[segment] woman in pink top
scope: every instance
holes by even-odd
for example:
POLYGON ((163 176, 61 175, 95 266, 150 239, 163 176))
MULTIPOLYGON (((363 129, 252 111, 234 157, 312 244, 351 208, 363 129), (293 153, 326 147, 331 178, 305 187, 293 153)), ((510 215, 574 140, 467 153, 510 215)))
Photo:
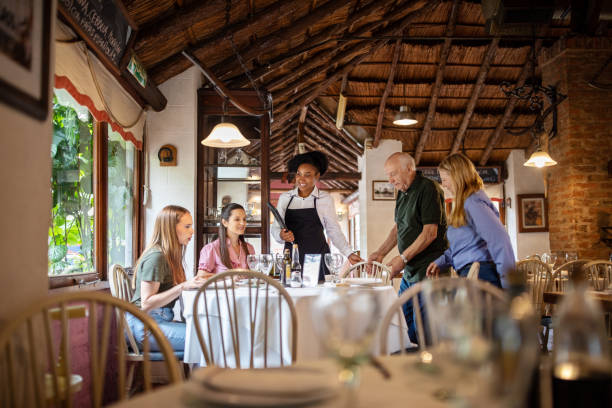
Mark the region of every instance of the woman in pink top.
POLYGON ((219 226, 219 235, 218 239, 204 246, 201 251, 199 261, 197 277, 208 278, 214 274, 223 272, 229 269, 248 269, 246 259, 247 255, 255 253, 254 247, 245 241, 244 234, 246 227, 246 214, 244 208, 238 204, 231 203, 222 208, 221 219, 221 223, 219 226))

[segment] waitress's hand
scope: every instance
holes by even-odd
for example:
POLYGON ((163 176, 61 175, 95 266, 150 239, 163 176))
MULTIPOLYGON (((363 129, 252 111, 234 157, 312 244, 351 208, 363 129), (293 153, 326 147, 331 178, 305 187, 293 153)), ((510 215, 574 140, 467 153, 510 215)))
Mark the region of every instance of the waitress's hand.
POLYGON ((291 230, 286 229, 282 229, 280 232, 280 238, 287 242, 294 242, 295 240, 294 235, 291 230))
POLYGON ((437 264, 434 263, 436 262, 432 262, 427 268, 426 272, 426 276, 429 278, 437 278, 439 274, 440 270, 437 264))
POLYGON ((363 258, 362 260, 357 254, 353 253, 348 256, 349 263, 350 261, 351 265, 353 265, 360 262, 363 262, 363 258))

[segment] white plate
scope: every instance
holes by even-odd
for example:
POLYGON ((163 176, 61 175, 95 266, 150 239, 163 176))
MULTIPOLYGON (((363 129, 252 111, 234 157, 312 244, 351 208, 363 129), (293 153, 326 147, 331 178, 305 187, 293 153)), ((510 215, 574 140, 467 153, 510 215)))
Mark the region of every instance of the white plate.
POLYGON ((192 374, 192 380, 186 384, 183 400, 189 406, 204 402, 210 404, 222 406, 271 407, 285 406, 290 407, 316 403, 336 396, 338 392, 338 385, 336 379, 325 371, 314 368, 285 367, 281 368, 244 370, 209 368, 198 370, 192 374))
POLYGON ((351 285, 358 285, 375 286, 379 286, 383 284, 382 280, 381 279, 373 278, 345 278, 344 283, 351 285))

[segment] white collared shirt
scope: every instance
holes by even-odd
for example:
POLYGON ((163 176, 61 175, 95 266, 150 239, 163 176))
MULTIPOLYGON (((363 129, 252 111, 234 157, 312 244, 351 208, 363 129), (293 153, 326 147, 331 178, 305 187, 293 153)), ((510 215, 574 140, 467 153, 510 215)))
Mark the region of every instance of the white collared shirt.
MULTIPOLYGON (((300 197, 297 188, 281 194, 278 200, 277 207, 279 214, 284 220, 285 212, 290 201, 289 209, 305 209, 314 208, 314 199, 317 198, 316 207, 318 215, 325 232, 335 247, 344 255, 348 257, 353 252, 343 233, 337 219, 334 202, 330 194, 324 191, 321 191, 315 186, 313 190, 309 196, 304 198, 300 197), (290 197, 294 197, 292 201, 290 197)), ((280 237, 281 227, 277 219, 271 227, 272 237, 279 243, 284 244, 284 242, 280 237)))

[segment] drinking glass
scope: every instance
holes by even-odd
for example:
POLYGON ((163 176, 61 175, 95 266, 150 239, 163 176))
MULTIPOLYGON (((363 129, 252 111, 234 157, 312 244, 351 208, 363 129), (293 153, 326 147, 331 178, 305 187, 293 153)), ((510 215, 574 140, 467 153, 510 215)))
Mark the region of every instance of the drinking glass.
POLYGON ((339 269, 342 265, 343 261, 343 256, 340 254, 334 253, 336 254, 327 253, 329 254, 325 254, 324 259, 326 265, 330 271, 332 276, 332 283, 339 283, 338 273, 339 269))
POLYGON ((349 392, 349 398, 355 395, 351 392, 359 383, 359 365, 370 360, 372 342, 378 327, 381 306, 375 291, 368 289, 346 288, 325 288, 312 304, 313 322, 315 332, 318 336, 325 350, 336 360, 340 369, 338 378, 340 382, 349 392))
POLYGON ((284 258, 283 254, 276 254, 275 257, 275 276, 279 276, 277 277, 282 280, 282 275, 284 272, 284 258))
POLYGON ((554 269, 554 266, 557 260, 557 255, 556 255, 552 253, 544 253, 541 258, 542 262, 546 263, 547 264, 552 268, 550 269, 554 269))
POLYGON ((566 252, 565 255, 565 261, 567 262, 571 261, 576 260, 578 259, 578 255, 577 252, 566 252))
POLYGON ((261 272, 267 275, 269 275, 270 272, 274 264, 274 259, 272 255, 270 254, 261 254, 259 260, 259 267, 261 272))
POLYGON ((260 260, 258 255, 250 254, 248 255, 247 256, 247 263, 249 267, 250 270, 254 271, 258 271, 259 265, 260 260))
POLYGON ((297 271, 292 271, 290 277, 289 285, 293 288, 298 288, 302 287, 302 279, 301 272, 297 271))

